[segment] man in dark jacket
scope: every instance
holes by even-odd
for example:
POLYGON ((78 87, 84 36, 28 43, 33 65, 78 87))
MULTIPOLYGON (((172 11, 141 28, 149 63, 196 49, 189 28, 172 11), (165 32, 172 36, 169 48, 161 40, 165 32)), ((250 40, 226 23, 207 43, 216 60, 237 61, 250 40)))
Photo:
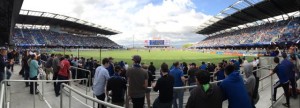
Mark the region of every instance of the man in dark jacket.
POLYGON ((210 73, 204 70, 199 70, 194 74, 196 74, 196 78, 198 83, 198 86, 192 90, 189 98, 187 104, 186 108, 222 108, 223 96, 221 89, 216 85, 218 84, 209 84, 210 80, 210 73))
POLYGON ((220 83, 220 87, 224 93, 225 99, 228 99, 228 104, 229 102, 228 108, 252 108, 252 105, 246 89, 244 85, 243 79, 242 78, 239 72, 235 71, 235 69, 234 65, 227 65, 229 66, 225 67, 225 74, 226 78, 220 83))
MULTIPOLYGON (((148 71, 150 71, 152 75, 155 75, 156 68, 155 67, 153 64, 153 62, 150 62, 150 64, 148 68, 148 71)), ((153 76, 153 79, 155 79, 155 76, 153 76)))
POLYGON ((161 71, 162 77, 158 79, 156 84, 153 88, 154 91, 159 91, 159 95, 157 99, 155 100, 153 104, 153 108, 171 108, 172 104, 173 96, 173 89, 174 81, 174 77, 168 74, 169 71, 168 66, 166 63, 163 63, 161 66, 161 71))
POLYGON ((4 47, 0 47, 0 83, 4 78, 5 72, 4 74, 5 70, 6 64, 4 57, 5 56, 7 55, 7 49, 4 47))

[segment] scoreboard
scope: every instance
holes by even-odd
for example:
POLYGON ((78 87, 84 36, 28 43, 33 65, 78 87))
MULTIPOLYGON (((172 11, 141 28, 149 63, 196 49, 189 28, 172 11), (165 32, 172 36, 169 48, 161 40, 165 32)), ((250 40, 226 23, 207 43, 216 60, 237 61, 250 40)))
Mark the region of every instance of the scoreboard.
POLYGON ((146 45, 144 46, 169 46, 170 45, 170 41, 168 40, 145 40, 144 44, 146 45))

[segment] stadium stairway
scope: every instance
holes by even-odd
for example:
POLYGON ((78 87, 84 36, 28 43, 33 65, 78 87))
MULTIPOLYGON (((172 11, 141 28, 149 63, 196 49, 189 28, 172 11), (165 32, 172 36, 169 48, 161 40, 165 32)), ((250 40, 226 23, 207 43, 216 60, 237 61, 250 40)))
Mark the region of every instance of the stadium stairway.
MULTIPOLYGON (((54 91, 53 84, 51 83, 39 83, 38 89, 41 95, 42 90, 42 86, 44 86, 44 96, 45 102, 39 95, 35 95, 34 99, 33 95, 29 94, 29 87, 25 87, 25 86, 24 82, 10 82, 11 87, 8 87, 9 92, 7 92, 8 100, 10 100, 10 108, 34 108, 33 100, 35 100, 35 108, 46 108, 50 106, 52 107, 50 108, 59 108, 60 106, 60 97, 56 97, 54 91)), ((88 100, 86 105, 85 101, 86 102, 85 98, 82 97, 74 93, 71 93, 70 97, 68 94, 61 94, 63 97, 63 107, 80 108, 89 108, 93 107, 93 102, 89 101, 88 100), (69 100, 71 95, 71 100, 72 101, 69 100)), ((264 80, 260 83, 261 88, 262 86, 261 85, 265 85, 260 89, 259 93, 260 95, 260 99, 259 101, 256 105, 257 108, 269 108, 271 105, 270 96, 271 98, 271 88, 270 83, 267 82, 271 80, 268 78, 264 80)), ((278 99, 279 100, 273 104, 274 108, 284 108, 281 104, 285 102, 285 99, 283 95, 283 91, 280 87, 277 94, 278 99)), ((15 65, 15 70, 12 75, 11 80, 23 80, 23 79, 18 73, 20 69, 20 65, 15 65)), ((70 86, 81 92, 85 94, 85 86, 78 84, 78 82, 72 82, 70 86)), ((300 106, 300 98, 299 95, 297 99, 290 98, 291 103, 291 108, 299 108, 300 106)), ((152 102, 157 98, 158 94, 158 93, 151 91, 151 102, 152 102)), ((190 95, 188 90, 185 91, 184 100, 184 107, 187 102, 189 95, 190 95)), ((228 102, 224 100, 223 104, 223 108, 227 108, 228 106, 228 102)), ((87 92, 87 94, 92 97, 92 92, 91 90, 87 92)), ((145 106, 147 106, 146 103, 145 101, 145 106)), ((300 84, 299 82, 298 80, 298 84, 300 84)), ((276 80, 276 78, 273 79, 276 80)), ((132 105, 129 106, 132 107, 132 105)))

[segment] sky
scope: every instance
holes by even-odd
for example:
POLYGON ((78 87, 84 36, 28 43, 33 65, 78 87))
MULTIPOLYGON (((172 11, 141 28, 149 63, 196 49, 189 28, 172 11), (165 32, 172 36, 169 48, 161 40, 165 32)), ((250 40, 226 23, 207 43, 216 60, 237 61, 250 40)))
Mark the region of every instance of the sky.
POLYGON ((134 40, 135 46, 144 46, 144 40, 153 39, 153 37, 159 37, 165 40, 170 40, 170 44, 179 47, 187 43, 195 43, 202 40, 206 37, 195 33, 196 28, 213 16, 217 14, 222 10, 238 0, 24 0, 22 9, 41 11, 55 13, 77 18, 116 30, 122 32, 121 34, 113 35, 108 37, 122 46, 131 47, 134 40))

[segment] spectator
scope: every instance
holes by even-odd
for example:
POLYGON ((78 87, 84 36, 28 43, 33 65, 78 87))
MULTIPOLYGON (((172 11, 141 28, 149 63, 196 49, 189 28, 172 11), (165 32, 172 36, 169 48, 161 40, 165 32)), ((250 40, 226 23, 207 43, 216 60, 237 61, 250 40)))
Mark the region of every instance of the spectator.
POLYGON ((207 66, 204 61, 203 63, 202 61, 202 65, 200 66, 200 70, 207 70, 207 66))
POLYGON ((0 82, 5 79, 4 78, 5 72, 4 74, 5 70, 6 63, 4 59, 4 58, 7 54, 7 49, 4 47, 0 47, 0 82))
MULTIPOLYGON (((23 77, 24 75, 24 80, 29 80, 29 73, 30 69, 29 66, 28 61, 30 58, 28 51, 25 51, 23 55, 22 62, 22 67, 24 70, 23 74, 24 73, 23 77)), ((28 87, 29 87, 29 82, 25 82, 25 86, 28 87)))
MULTIPOLYGON (((191 63, 188 71, 188 84, 189 86, 196 85, 196 81, 195 72, 199 70, 196 68, 196 64, 195 63, 191 63)), ((193 88, 190 89, 190 90, 191 91, 193 88)))
POLYGON ((223 63, 219 63, 217 68, 215 69, 214 76, 217 76, 217 81, 219 81, 225 79, 225 75, 224 70, 223 63))
MULTIPOLYGON (((104 101, 105 99, 105 89, 108 79, 110 78, 109 73, 107 69, 108 68, 110 64, 109 65, 109 60, 108 58, 104 58, 102 61, 102 66, 97 67, 94 77, 93 86, 93 91, 95 96, 96 94, 96 96, 99 100, 104 101)), ((100 104, 98 104, 98 108, 100 108, 100 104)), ((103 104, 101 108, 105 108, 103 104)))
MULTIPOLYGON (((146 72, 147 70, 148 76, 148 87, 151 87, 153 81, 154 81, 152 73, 150 72, 147 65, 142 63, 142 67, 146 72)), ((146 92, 146 99, 148 107, 148 108, 152 107, 149 105, 151 104, 150 95, 151 89, 147 89, 146 92)))
POLYGON ((297 97, 296 88, 295 72, 294 70, 293 72, 294 66, 294 65, 291 61, 287 59, 287 55, 286 53, 282 53, 283 61, 281 63, 282 66, 284 66, 285 71, 288 75, 290 83, 292 87, 292 90, 291 95, 295 98, 297 97))
MULTIPOLYGON (((174 78, 174 87, 180 87, 184 86, 185 81, 185 77, 184 77, 182 69, 181 71, 180 68, 179 62, 175 62, 173 66, 174 66, 173 70, 170 71, 170 76, 171 74, 174 78)), ((182 89, 178 90, 174 90, 173 93, 173 108, 183 108, 183 100, 184 90, 182 89), (178 105, 177 103, 177 98, 179 101, 178 105)))
POLYGON ((112 103, 116 105, 123 106, 124 104, 124 97, 126 90, 126 84, 127 82, 125 78, 120 76, 121 72, 122 72, 122 68, 120 66, 116 66, 115 69, 115 73, 112 77, 108 79, 106 88, 107 92, 112 91, 111 94, 112 92, 112 103))
POLYGON ((224 93, 225 99, 228 99, 228 108, 251 108, 252 106, 251 102, 247 93, 247 91, 245 87, 242 79, 239 73, 235 71, 235 67, 232 65, 227 65, 229 66, 225 67, 225 74, 226 78, 220 83, 220 87, 224 93))
MULTIPOLYGON (((63 55, 59 54, 55 56, 52 63, 53 75, 52 81, 53 80, 57 80, 57 76, 59 75, 57 75, 60 69, 60 59, 63 57, 61 56, 63 55)), ((54 84, 54 89, 56 86, 56 82, 52 83, 54 84)))
POLYGON ((252 70, 253 72, 253 65, 249 63, 244 63, 244 70, 245 74, 243 75, 245 75, 245 79, 244 82, 246 86, 246 88, 248 92, 248 94, 253 106, 253 108, 255 108, 255 104, 256 102, 254 100, 254 95, 258 95, 253 93, 256 93, 254 92, 255 90, 256 80, 254 76, 252 70))
POLYGON ((275 101, 276 101, 277 88, 281 87, 283 88, 286 99, 286 103, 281 104, 286 107, 289 107, 290 106, 289 95, 289 78, 285 70, 286 70, 284 66, 278 62, 280 62, 280 61, 278 57, 274 57, 274 61, 277 65, 276 66, 270 74, 270 75, 274 75, 272 74, 276 73, 279 79, 280 80, 276 82, 273 87, 274 91, 273 94, 274 92, 272 100, 275 101))
MULTIPOLYGON (((148 68, 148 71, 150 71, 152 75, 155 75, 156 69, 154 65, 153 66, 153 62, 150 62, 150 64, 148 68)), ((155 76, 153 76, 153 79, 155 79, 155 76)))
POLYGON ((145 95, 148 84, 148 73, 143 69, 142 69, 140 64, 141 62, 141 57, 138 55, 134 55, 132 59, 133 61, 133 67, 128 69, 126 74, 129 86, 129 88, 128 95, 129 95, 131 99, 133 104, 133 108, 143 108, 144 106, 145 95))
MULTIPOLYGON (((58 73, 57 74, 57 80, 69 80, 70 76, 70 65, 71 67, 69 60, 68 62, 69 56, 70 55, 66 55, 60 59, 62 59, 60 62, 60 68, 58 73)), ((57 98, 60 94, 60 88, 62 83, 68 83, 66 82, 58 82, 55 88, 55 93, 57 98)))
POLYGON ((202 70, 198 70, 196 73, 197 83, 198 81, 198 86, 192 90, 189 98, 187 104, 186 108, 222 108, 222 103, 224 98, 221 90, 216 83, 214 84, 209 84, 210 80, 210 74, 208 71, 202 70))
MULTIPOLYGON (((30 80, 39 80, 37 79, 39 64, 38 66, 37 57, 34 53, 32 56, 31 54, 31 58, 29 62, 30 71, 29 72, 29 76, 30 80)), ((40 93, 37 91, 37 82, 30 82, 30 94, 33 94, 35 91, 35 95, 36 94, 40 93)))
POLYGON ((46 67, 45 71, 46 69, 45 74, 46 72, 46 80, 49 80, 49 74, 54 72, 51 71, 53 71, 52 68, 52 63, 54 58, 54 54, 51 54, 51 55, 46 62, 45 67, 46 67))
POLYGON ((110 76, 113 76, 114 72, 114 65, 113 60, 115 60, 111 57, 107 58, 109 59, 109 67, 107 67, 107 69, 109 73, 110 76))
POLYGON ((153 108, 171 108, 172 106, 173 95, 173 91, 174 77, 173 77, 167 73, 169 73, 168 65, 165 63, 164 62, 161 66, 161 71, 162 77, 158 79, 156 83, 153 88, 154 91, 159 91, 159 95, 156 99, 153 104, 153 108))

